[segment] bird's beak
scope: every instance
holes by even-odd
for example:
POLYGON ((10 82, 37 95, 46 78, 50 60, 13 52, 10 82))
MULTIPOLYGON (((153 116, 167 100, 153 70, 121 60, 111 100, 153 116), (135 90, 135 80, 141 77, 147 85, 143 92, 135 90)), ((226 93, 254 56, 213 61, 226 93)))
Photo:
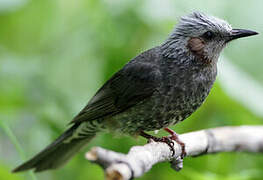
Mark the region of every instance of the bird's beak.
POLYGON ((228 38, 227 42, 232 41, 232 40, 240 38, 245 37, 256 35, 258 34, 257 32, 249 30, 243 29, 232 29, 231 34, 228 38))

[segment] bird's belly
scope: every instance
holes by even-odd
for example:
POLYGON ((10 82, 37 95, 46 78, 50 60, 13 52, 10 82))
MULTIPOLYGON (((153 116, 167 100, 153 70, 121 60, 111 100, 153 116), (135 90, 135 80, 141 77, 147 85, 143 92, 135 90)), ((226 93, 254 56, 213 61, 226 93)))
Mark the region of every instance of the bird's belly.
POLYGON ((177 123, 182 121, 188 117, 199 108, 204 101, 208 94, 209 93, 203 93, 198 95, 194 92, 189 92, 191 93, 186 93, 182 95, 177 94, 168 98, 167 98, 166 102, 161 105, 158 109, 155 114, 155 118, 159 120, 159 124, 163 127, 166 127, 177 123))
POLYGON ((108 127, 114 131, 127 134, 136 134, 141 131, 148 131, 157 130, 179 122, 185 119, 193 113, 202 103, 207 95, 204 92, 204 95, 191 97, 190 95, 180 95, 182 96, 175 95, 171 96, 161 97, 157 95, 140 103, 124 112, 117 115, 113 117, 108 121, 109 123, 108 127))

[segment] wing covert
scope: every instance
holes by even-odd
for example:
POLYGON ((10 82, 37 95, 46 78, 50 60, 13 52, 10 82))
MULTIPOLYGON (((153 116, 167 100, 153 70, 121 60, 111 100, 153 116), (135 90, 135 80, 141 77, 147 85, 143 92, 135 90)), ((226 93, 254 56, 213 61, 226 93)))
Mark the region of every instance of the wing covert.
POLYGON ((84 121, 92 120, 107 116, 111 116, 119 113, 135 105, 141 101, 151 96, 158 86, 161 81, 161 74, 159 70, 155 64, 149 63, 131 61, 125 66, 103 85, 82 111, 75 117, 71 123, 78 123, 84 121))

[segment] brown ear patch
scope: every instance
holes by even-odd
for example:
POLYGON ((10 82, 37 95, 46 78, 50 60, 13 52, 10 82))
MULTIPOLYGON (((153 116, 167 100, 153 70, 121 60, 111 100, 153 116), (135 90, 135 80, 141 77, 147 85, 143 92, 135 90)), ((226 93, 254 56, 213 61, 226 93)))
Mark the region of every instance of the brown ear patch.
POLYGON ((204 52, 205 42, 199 38, 193 37, 195 38, 190 38, 188 42, 188 46, 187 44, 188 47, 195 55, 202 56, 204 55, 204 52))
POLYGON ((188 40, 188 42, 187 46, 189 49, 195 56, 206 64, 212 63, 211 62, 205 55, 204 49, 205 45, 205 42, 201 39, 197 37, 193 37, 188 40))

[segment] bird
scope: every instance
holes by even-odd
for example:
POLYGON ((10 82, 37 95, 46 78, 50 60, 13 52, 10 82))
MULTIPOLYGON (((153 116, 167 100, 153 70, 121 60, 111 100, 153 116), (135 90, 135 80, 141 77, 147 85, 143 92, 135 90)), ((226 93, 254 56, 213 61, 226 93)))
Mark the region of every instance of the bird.
POLYGON ((233 29, 229 23, 224 20, 196 11, 181 17, 178 23, 165 41, 159 45, 143 52, 131 60, 126 64, 107 81, 95 94, 86 105, 73 119, 70 123, 70 127, 52 143, 32 158, 26 162, 14 169, 13 172, 18 172, 32 169, 36 172, 57 168, 62 166, 82 148, 90 142, 98 133, 106 130, 122 134, 127 134, 133 136, 140 136, 157 141, 165 142, 171 147, 173 139, 182 146, 183 157, 185 154, 184 145, 173 130, 169 129, 169 126, 174 125, 186 119, 202 105, 209 93, 216 79, 217 73, 217 64, 220 53, 229 42, 236 39, 259 34, 253 30, 239 29, 233 29), (161 128, 171 134, 171 136, 158 138, 145 132, 149 131, 160 130, 161 128))

